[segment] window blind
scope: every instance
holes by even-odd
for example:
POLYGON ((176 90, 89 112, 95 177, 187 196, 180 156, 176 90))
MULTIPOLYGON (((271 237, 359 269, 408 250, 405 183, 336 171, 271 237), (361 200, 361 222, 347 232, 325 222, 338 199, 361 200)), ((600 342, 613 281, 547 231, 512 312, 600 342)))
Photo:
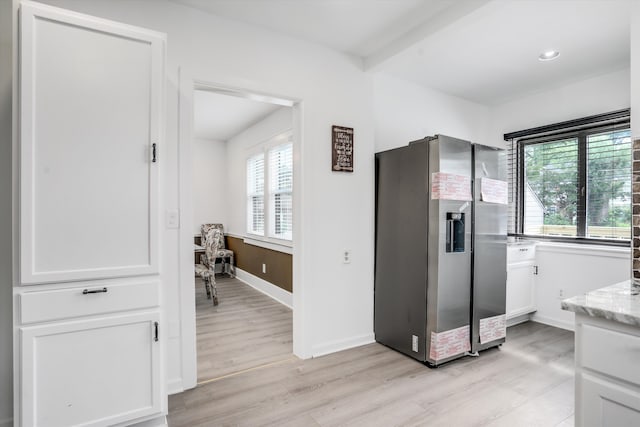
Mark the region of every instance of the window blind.
POLYGON ((587 193, 586 216, 586 236, 594 238, 619 238, 630 239, 631 235, 630 219, 631 215, 631 137, 629 129, 588 135, 587 140, 587 193))
POLYGON ((265 220, 264 209, 264 155, 263 153, 250 157, 247 161, 247 230, 251 233, 260 235, 264 235, 264 224, 265 220))
POLYGON ((292 200, 293 182, 293 146, 291 142, 274 147, 269 152, 270 188, 270 211, 272 219, 270 234, 274 237, 284 239, 291 240, 292 236, 293 212, 292 200))

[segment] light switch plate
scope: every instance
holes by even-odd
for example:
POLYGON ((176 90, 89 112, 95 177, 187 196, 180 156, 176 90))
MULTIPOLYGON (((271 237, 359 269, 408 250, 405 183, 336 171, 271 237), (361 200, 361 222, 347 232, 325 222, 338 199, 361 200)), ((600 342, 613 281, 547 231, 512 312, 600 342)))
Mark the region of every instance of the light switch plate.
POLYGON ((165 218, 166 228, 171 229, 175 229, 179 228, 180 225, 179 212, 178 210, 167 210, 166 213, 165 218))

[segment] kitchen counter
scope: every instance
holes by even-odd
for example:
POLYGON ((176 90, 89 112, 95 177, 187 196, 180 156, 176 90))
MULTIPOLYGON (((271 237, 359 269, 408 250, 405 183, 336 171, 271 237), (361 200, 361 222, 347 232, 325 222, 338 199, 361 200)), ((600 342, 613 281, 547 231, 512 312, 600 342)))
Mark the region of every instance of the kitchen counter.
POLYGON ((640 282, 628 280, 562 301, 562 309, 575 312, 575 425, 582 427, 628 426, 640 426, 640 371, 637 366, 640 349, 640 282))
POLYGON ((589 292, 587 294, 566 299, 561 302, 562 309, 580 314, 607 319, 624 324, 635 326, 640 326, 640 282, 635 282, 628 280, 613 285, 589 292))

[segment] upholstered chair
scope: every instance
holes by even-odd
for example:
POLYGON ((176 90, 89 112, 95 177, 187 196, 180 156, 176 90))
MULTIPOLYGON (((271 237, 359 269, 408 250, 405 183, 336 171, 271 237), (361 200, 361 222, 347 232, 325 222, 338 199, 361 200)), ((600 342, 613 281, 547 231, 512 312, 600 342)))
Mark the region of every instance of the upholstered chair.
MULTIPOLYGON (((230 277, 235 277, 235 271, 234 252, 226 248, 224 234, 223 224, 217 223, 212 224, 201 224, 201 238, 202 246, 205 246, 206 234, 210 229, 216 229, 220 230, 220 234, 218 236, 219 241, 217 247, 216 255, 214 261, 216 262, 220 261, 222 268, 222 272, 229 274, 230 277)), ((211 267, 215 270, 215 264, 211 267)), ((204 263, 208 262, 205 258, 204 263)))
POLYGON ((215 228, 210 228, 205 234, 205 238, 202 243, 205 250, 205 254, 201 256, 201 262, 195 265, 195 273, 203 278, 208 299, 213 299, 213 305, 219 305, 215 276, 215 257, 218 250, 220 230, 215 228))

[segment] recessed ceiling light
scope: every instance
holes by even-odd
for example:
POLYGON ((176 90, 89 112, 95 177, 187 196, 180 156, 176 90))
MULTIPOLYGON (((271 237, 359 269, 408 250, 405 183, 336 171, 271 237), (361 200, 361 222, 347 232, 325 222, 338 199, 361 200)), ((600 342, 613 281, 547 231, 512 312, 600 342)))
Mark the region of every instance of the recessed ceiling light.
POLYGON ((541 61, 549 61, 555 59, 559 56, 560 52, 553 50, 549 50, 540 54, 538 59, 541 61))

